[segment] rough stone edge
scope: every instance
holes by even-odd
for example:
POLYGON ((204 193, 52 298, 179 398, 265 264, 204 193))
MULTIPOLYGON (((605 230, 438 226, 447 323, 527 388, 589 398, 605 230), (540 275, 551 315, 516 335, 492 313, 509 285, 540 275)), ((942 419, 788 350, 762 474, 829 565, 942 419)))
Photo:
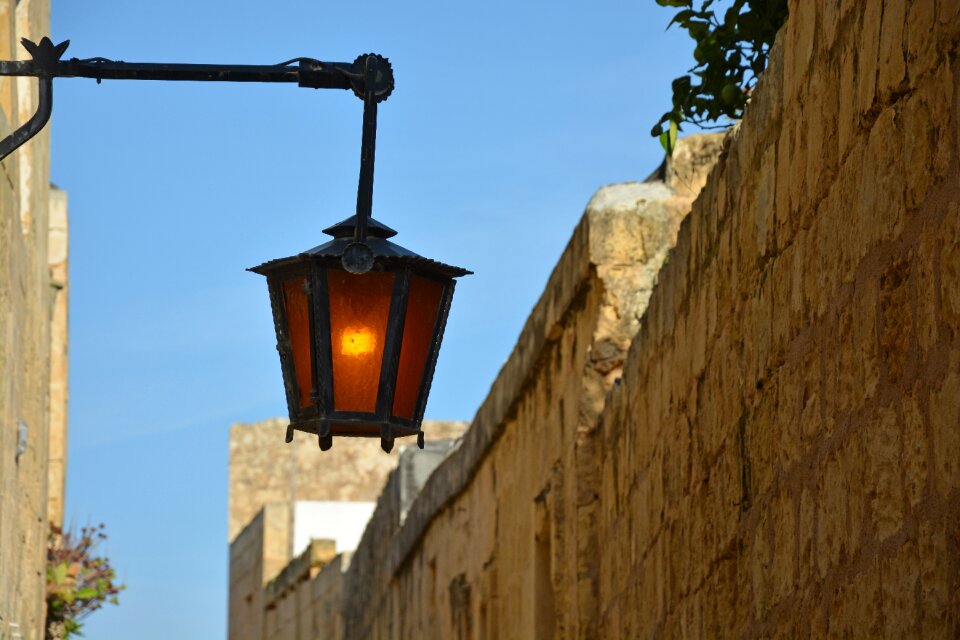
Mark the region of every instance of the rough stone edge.
MULTIPOLYGON (((560 324, 591 279, 591 274, 607 258, 602 237, 595 241, 591 234, 593 227, 606 228, 604 221, 611 217, 636 215, 634 208, 618 212, 596 204, 595 197, 610 186, 626 186, 627 182, 603 187, 593 194, 549 278, 540 297, 528 317, 512 352, 502 367, 461 442, 434 471, 411 506, 402 524, 391 538, 388 559, 389 573, 394 575, 404 566, 436 515, 467 488, 493 445, 504 432, 507 420, 520 400, 522 390, 529 382, 545 346, 563 333, 553 331, 560 324)), ((658 196, 665 202, 672 201, 687 213, 693 199, 686 189, 677 189, 672 176, 676 173, 670 160, 665 160, 661 177, 657 170, 643 181, 628 184, 651 191, 650 196, 658 196)), ((695 134, 682 139, 683 144, 696 143, 711 134, 695 134)), ((703 179, 709 180, 716 164, 712 162, 703 179)))
POLYGON ((635 383, 636 372, 643 360, 649 360, 660 345, 659 340, 664 339, 673 329, 675 310, 688 303, 691 286, 690 278, 701 276, 696 233, 709 228, 718 237, 730 220, 718 217, 719 211, 703 203, 717 200, 717 190, 732 179, 754 170, 762 157, 756 150, 762 141, 782 125, 783 98, 781 94, 784 70, 784 40, 789 21, 778 32, 769 53, 767 67, 761 76, 744 110, 743 118, 735 122, 724 135, 718 158, 708 172, 704 186, 692 201, 689 212, 681 222, 674 245, 668 252, 668 258, 661 267, 646 308, 641 315, 639 327, 624 358, 622 382, 607 391, 598 424, 601 428, 601 447, 607 450, 623 426, 612 418, 625 397, 625 390, 635 383), (754 166, 740 166, 743 157, 756 158, 754 166))
MULTIPOLYGON (((699 276, 701 264, 695 262, 699 259, 696 234, 701 228, 713 226, 718 237, 722 228, 731 222, 727 219, 719 220, 706 202, 716 200, 717 183, 729 180, 728 175, 739 176, 744 168, 739 165, 741 157, 748 154, 759 162, 762 155, 756 152, 760 142, 780 127, 782 116, 782 97, 778 91, 783 74, 783 43, 786 25, 778 33, 769 54, 767 69, 760 77, 742 118, 725 133, 719 155, 709 171, 704 185, 692 202, 689 212, 681 222, 674 245, 668 251, 668 259, 660 268, 656 282, 646 308, 641 315, 639 328, 625 356, 623 371, 624 384, 612 387, 607 393, 599 420, 606 422, 614 398, 618 398, 630 385, 639 360, 649 359, 658 346, 657 339, 668 335, 673 329, 675 310, 688 301, 691 275, 699 276), (773 89, 767 88, 773 82, 773 89)), ((746 167, 747 172, 755 167, 746 167)))
POLYGON ((284 597, 302 581, 310 578, 312 570, 321 568, 338 557, 335 540, 326 539, 313 539, 306 550, 284 567, 284 569, 264 587, 266 608, 269 608, 284 597))
POLYGON ((521 389, 526 386, 545 345, 550 342, 550 330, 562 320, 570 306, 577 298, 595 266, 591 256, 590 231, 591 222, 597 214, 587 211, 575 229, 548 281, 540 298, 528 318, 513 350, 497 376, 486 398, 477 412, 461 443, 434 471, 413 503, 402 525, 392 538, 388 561, 389 572, 394 575, 401 569, 433 520, 442 509, 465 490, 479 469, 481 463, 493 445, 503 433, 507 420, 519 399, 521 389))

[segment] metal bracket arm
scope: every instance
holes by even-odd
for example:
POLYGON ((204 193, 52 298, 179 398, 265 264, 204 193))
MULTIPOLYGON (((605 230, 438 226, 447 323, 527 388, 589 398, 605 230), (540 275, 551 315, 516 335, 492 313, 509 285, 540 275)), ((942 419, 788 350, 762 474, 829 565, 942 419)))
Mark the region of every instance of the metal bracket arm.
POLYGON ((32 60, 14 61, 0 61, 0 76, 38 77, 40 81, 38 108, 34 116, 0 143, 0 161, 41 131, 49 119, 52 108, 52 80, 59 77, 96 79, 98 83, 103 80, 214 81, 228 82, 295 83, 300 87, 352 90, 355 95, 366 102, 371 94, 377 103, 388 98, 394 86, 393 70, 386 59, 374 54, 361 55, 353 62, 324 62, 310 58, 297 58, 274 65, 169 64, 161 63, 133 63, 99 58, 60 60, 70 41, 56 45, 45 36, 38 44, 23 38, 22 44, 32 56, 32 60), (367 58, 375 58, 377 73, 373 75, 367 73, 367 58))
POLYGON ((0 161, 1 161, 40 132, 49 120, 52 110, 52 78, 42 77, 39 82, 38 103, 37 111, 28 121, 5 138, 0 143, 0 161))

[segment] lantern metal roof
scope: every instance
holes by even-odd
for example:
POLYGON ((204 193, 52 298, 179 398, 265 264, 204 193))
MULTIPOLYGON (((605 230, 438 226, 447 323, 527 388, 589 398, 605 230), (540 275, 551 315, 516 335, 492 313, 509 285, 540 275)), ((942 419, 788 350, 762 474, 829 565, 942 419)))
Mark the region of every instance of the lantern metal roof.
MULTIPOLYGON (((397 235, 398 232, 373 218, 368 218, 367 238, 364 243, 371 251, 376 265, 374 269, 401 264, 430 269, 449 277, 460 277, 472 274, 469 270, 426 258, 387 239, 397 235)), ((324 229, 323 233, 332 236, 332 240, 292 256, 271 260, 247 270, 262 275, 266 275, 273 270, 307 259, 312 259, 325 263, 340 263, 345 250, 355 241, 355 233, 358 217, 354 215, 324 229)))

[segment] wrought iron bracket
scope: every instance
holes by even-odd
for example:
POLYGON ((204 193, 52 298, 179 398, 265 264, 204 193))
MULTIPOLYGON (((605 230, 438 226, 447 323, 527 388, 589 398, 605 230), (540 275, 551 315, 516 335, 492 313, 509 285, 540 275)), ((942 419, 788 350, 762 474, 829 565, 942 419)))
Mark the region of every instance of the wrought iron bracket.
MULTIPOLYGON (((46 36, 38 44, 22 38, 22 44, 32 56, 30 60, 0 61, 0 76, 38 77, 39 81, 39 95, 37 111, 31 119, 0 142, 0 162, 42 130, 50 118, 52 107, 52 82, 54 78, 90 78, 100 82, 104 80, 218 81, 225 82, 293 83, 305 88, 350 90, 366 104, 372 100, 374 104, 387 100, 394 87, 393 72, 388 60, 376 54, 361 55, 353 62, 324 62, 311 58, 299 57, 274 65, 166 64, 162 63, 132 63, 99 57, 84 59, 61 59, 69 45, 69 40, 56 45, 46 36)), ((372 188, 372 167, 370 183, 372 188)))
POLYGON ((0 142, 0 162, 40 132, 47 123, 52 113, 53 93, 53 77, 39 77, 38 103, 37 110, 31 118, 23 125, 18 128, 0 142))

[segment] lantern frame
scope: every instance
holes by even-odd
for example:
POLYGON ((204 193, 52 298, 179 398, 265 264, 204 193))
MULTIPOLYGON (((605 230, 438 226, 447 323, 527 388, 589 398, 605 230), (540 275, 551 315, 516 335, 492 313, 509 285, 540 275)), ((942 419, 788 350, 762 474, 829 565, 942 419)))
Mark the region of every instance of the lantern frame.
POLYGON ((333 240, 298 255, 271 261, 248 270, 267 277, 290 423, 285 437, 289 443, 295 430, 317 435, 321 450, 331 448, 333 436, 364 437, 380 437, 383 450, 390 452, 397 437, 416 436, 419 448, 424 447, 424 435, 421 426, 457 278, 469 274, 468 270, 424 258, 388 240, 397 232, 372 219, 368 220, 368 237, 364 244, 372 252, 373 264, 367 272, 393 273, 393 278, 374 412, 338 410, 334 402, 333 343, 328 273, 332 271, 349 271, 343 265, 343 255, 354 242, 357 215, 324 230, 333 240), (394 414, 394 403, 411 282, 413 275, 441 284, 442 288, 411 417, 407 418, 394 414), (301 406, 302 391, 295 367, 294 346, 284 298, 284 282, 304 278, 309 316, 311 383, 309 406, 301 406))

